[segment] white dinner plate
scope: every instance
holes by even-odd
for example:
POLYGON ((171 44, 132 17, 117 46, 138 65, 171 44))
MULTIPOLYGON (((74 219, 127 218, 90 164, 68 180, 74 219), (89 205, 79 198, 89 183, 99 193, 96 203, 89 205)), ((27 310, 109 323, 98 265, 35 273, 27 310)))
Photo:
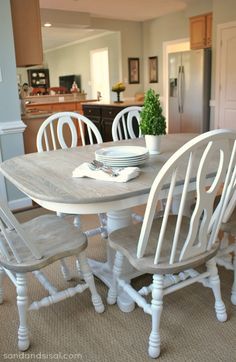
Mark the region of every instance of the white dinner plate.
POLYGON ((127 162, 119 161, 115 163, 116 162, 108 161, 103 161, 104 165, 112 167, 128 167, 137 166, 142 164, 146 162, 147 159, 143 159, 145 160, 136 160, 132 162, 127 162))
POLYGON ((100 149, 95 152, 96 155, 101 156, 104 158, 109 159, 116 159, 131 158, 135 157, 134 158, 144 155, 148 155, 148 151, 145 147, 131 146, 116 146, 112 147, 109 147, 100 149))
POLYGON ((100 149, 95 152, 95 159, 102 162, 106 165, 114 167, 121 167, 136 166, 144 163, 149 155, 148 151, 145 147, 131 146, 116 146, 110 147, 100 149))

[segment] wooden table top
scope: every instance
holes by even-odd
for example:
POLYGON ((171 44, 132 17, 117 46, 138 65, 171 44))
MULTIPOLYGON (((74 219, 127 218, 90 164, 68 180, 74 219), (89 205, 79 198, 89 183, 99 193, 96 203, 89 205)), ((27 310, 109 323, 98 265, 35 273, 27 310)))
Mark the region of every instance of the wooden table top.
POLYGON ((100 148, 123 145, 145 146, 145 142, 143 138, 138 139, 114 142, 108 142, 98 145, 94 145, 40 153, 34 153, 16 157, 3 162, 0 166, 0 172, 20 190, 34 200, 40 200, 48 202, 68 204, 92 204, 104 202, 114 202, 123 198, 123 200, 148 193, 155 177, 162 166, 176 150, 189 140, 195 136, 194 134, 170 134, 163 137, 161 147, 162 153, 159 155, 151 155, 143 165, 140 165, 141 173, 138 177, 126 183, 107 182, 86 178, 72 178, 72 171, 77 167, 84 162, 90 162, 95 158, 94 151, 100 148))

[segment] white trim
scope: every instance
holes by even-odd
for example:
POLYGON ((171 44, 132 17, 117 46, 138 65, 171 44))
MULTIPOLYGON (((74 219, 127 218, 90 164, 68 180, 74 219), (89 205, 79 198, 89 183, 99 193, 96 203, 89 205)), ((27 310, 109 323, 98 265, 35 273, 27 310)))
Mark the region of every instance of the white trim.
POLYGON ((32 205, 32 200, 30 198, 26 197, 23 198, 14 200, 8 202, 9 208, 12 210, 23 209, 21 208, 31 207, 32 205))
POLYGON ((216 107, 216 100, 210 100, 209 104, 211 108, 212 107, 216 107))
POLYGON ((219 128, 219 123, 220 105, 219 107, 220 101, 220 80, 221 60, 221 40, 222 30, 224 30, 231 27, 236 27, 236 22, 234 21, 232 22, 231 22, 220 24, 217 25, 216 48, 216 64, 215 91, 215 108, 214 127, 215 129, 219 128))
POLYGON ((20 121, 2 122, 0 122, 0 135, 10 134, 15 133, 23 133, 26 127, 26 126, 22 120, 18 120, 20 121))

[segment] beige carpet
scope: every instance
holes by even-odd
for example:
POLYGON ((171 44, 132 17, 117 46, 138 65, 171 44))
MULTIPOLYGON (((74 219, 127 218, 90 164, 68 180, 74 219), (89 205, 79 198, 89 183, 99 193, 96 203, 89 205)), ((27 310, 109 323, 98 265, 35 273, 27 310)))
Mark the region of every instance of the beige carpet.
MULTIPOLYGON (((147 354, 147 341, 151 326, 150 317, 137 307, 132 313, 126 314, 121 312, 116 305, 112 306, 107 305, 104 313, 100 315, 96 313, 91 305, 88 291, 82 294, 52 306, 35 311, 29 313, 29 325, 31 337, 31 347, 24 355, 19 353, 17 347, 17 335, 18 317, 15 298, 15 289, 11 281, 6 276, 4 280, 5 292, 4 302, 1 306, 0 321, 1 325, 0 342, 0 361, 10 360, 15 361, 23 360, 27 361, 44 360, 72 360, 94 362, 136 362, 151 361, 147 354)), ((211 291, 200 284, 193 285, 165 297, 164 302, 164 309, 161 321, 161 355, 158 360, 172 362, 214 362, 218 361, 231 362, 236 361, 236 307, 230 303, 230 290, 233 278, 232 272, 220 268, 220 274, 222 282, 222 294, 227 307, 228 315, 228 321, 222 324, 216 320, 213 304, 214 303, 211 291)), ((105 244, 98 236, 89 240, 88 256, 102 260, 105 256, 105 244)), ((29 282, 30 295, 34 298, 39 298, 44 295, 44 291, 30 275, 29 282)), ((57 284, 62 286, 66 283, 59 278, 58 263, 48 268, 47 273, 57 284)), ((16 214, 21 222, 40 213, 42 209, 16 214)), ((103 298, 105 304, 107 289, 102 282, 96 279, 96 285, 103 298)), ((85 228, 97 222, 96 216, 86 217, 82 219, 85 228)), ((135 279, 135 284, 141 285, 142 278, 149 278, 142 277, 135 279)), ((71 258, 70 263, 73 269, 73 262, 71 258)))

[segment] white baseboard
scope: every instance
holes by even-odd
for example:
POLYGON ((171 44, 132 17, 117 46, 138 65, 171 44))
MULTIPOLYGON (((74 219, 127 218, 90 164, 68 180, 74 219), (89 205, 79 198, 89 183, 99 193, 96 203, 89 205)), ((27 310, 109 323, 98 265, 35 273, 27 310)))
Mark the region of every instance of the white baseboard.
POLYGON ((23 198, 15 200, 9 201, 9 203, 8 204, 10 209, 13 210, 24 208, 31 207, 32 205, 32 200, 30 198, 26 197, 24 198, 23 198))

